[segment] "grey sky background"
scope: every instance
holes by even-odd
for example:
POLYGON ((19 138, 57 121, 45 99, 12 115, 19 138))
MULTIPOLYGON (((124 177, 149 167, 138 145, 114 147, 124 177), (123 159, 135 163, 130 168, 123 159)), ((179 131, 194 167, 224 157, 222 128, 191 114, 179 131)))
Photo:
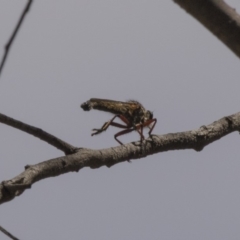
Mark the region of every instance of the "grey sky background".
MULTIPOLYGON (((158 122, 154 130, 155 135, 194 129, 240 110, 239 78, 240 74, 239 59, 213 35, 177 5, 168 0, 120 0, 91 0, 59 1, 35 1, 13 46, 0 80, 0 112, 27 123, 41 128, 76 146, 96 149, 107 148, 118 145, 112 136, 119 130, 112 128, 99 136, 91 137, 91 129, 102 125, 112 115, 99 111, 85 112, 78 106, 83 102, 93 97, 113 99, 123 101, 131 99, 139 100, 146 108, 153 111, 158 122)), ((178 240, 220 240, 240 238, 240 195, 239 191, 240 179, 240 137, 238 133, 233 133, 210 145, 199 153, 192 150, 174 151, 153 155, 143 159, 116 165, 109 169, 105 167, 94 170, 86 168, 77 173, 71 173, 41 181, 35 184, 20 197, 0 206, 0 224, 21 239, 47 240, 54 239, 143 240, 147 239, 178 240)), ((1 162, 0 173, 1 181, 10 179, 24 170, 24 166, 60 156, 62 153, 44 142, 25 133, 1 124, 0 129, 1 162)), ((0 41, 1 53, 26 2, 2 0, 0 10, 0 41)), ((140 139, 135 132, 120 138, 125 143, 140 139)), ((240 0, 227 0, 240 13, 240 0)), ((9 239, 0 232, 0 239, 9 239)))

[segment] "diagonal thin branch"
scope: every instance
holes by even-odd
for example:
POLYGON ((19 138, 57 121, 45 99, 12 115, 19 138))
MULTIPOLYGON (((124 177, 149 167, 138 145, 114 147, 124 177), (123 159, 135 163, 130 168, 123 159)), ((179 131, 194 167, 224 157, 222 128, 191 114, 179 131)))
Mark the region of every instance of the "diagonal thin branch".
POLYGON ((2 232, 10 238, 14 240, 20 240, 14 236, 1 226, 0 227, 0 231, 2 232))
POLYGON ((0 122, 13 127, 37 137, 62 151, 66 154, 70 154, 75 153, 77 148, 48 133, 39 128, 32 126, 17 120, 9 117, 5 115, 0 113, 0 122))
POLYGON ((2 72, 2 71, 6 61, 9 51, 16 36, 21 26, 24 19, 30 8, 33 1, 34 0, 28 0, 28 1, 24 9, 16 26, 9 40, 5 46, 5 51, 2 59, 0 65, 0 77, 2 72))
POLYGON ((98 150, 86 149, 80 148, 76 153, 69 155, 52 159, 33 165, 28 165, 22 173, 10 180, 5 181, 0 184, 0 204, 9 201, 22 194, 27 189, 31 188, 32 184, 43 179, 56 176, 70 172, 76 172, 85 167, 89 167, 93 169, 103 166, 110 167, 118 163, 126 161, 130 159, 139 159, 154 154, 171 150, 176 150, 193 149, 197 151, 201 151, 206 146, 213 142, 218 140, 228 134, 240 130, 240 112, 233 115, 226 117, 220 119, 207 126, 203 126, 198 129, 184 132, 161 135, 153 135, 144 141, 142 145, 140 142, 135 142, 112 148, 98 150))
POLYGON ((222 0, 173 0, 174 2, 178 4, 201 23, 229 48, 240 58, 240 15, 236 11, 236 10, 232 8, 222 0))

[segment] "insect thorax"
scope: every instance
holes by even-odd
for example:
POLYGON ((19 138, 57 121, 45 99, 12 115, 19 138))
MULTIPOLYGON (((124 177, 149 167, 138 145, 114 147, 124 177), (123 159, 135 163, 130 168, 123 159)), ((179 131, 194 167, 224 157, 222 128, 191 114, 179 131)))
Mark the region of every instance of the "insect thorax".
POLYGON ((139 103, 135 101, 128 101, 131 102, 136 103, 138 104, 138 108, 133 109, 132 111, 130 110, 127 112, 125 116, 128 118, 129 122, 131 122, 133 126, 137 125, 138 124, 146 122, 148 120, 153 118, 153 113, 147 110, 139 103))

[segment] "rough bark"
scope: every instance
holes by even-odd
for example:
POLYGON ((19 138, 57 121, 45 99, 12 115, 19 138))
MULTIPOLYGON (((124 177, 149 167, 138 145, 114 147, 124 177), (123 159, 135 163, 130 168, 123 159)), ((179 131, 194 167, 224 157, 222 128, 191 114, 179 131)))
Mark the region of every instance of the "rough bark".
POLYGON ((193 149, 197 151, 201 151, 207 145, 217 140, 234 131, 240 131, 240 112, 233 115, 222 118, 220 120, 216 121, 209 125, 198 128, 200 129, 177 133, 171 133, 163 135, 153 135, 141 143, 139 142, 133 142, 125 145, 99 150, 80 148, 75 153, 42 162, 35 165, 29 165, 25 167, 25 171, 12 179, 5 181, 0 184, 0 204, 9 201, 22 194, 26 189, 30 188, 36 182, 49 177, 53 177, 70 172, 76 172, 85 167, 89 167, 93 169, 103 166, 110 167, 118 163, 135 159, 139 159, 154 154, 171 150, 176 150, 193 149))

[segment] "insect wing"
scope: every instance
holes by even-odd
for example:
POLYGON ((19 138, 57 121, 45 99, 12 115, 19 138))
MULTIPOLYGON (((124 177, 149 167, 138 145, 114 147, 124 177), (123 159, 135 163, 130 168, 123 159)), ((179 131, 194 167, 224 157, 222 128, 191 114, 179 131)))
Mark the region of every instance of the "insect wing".
POLYGON ((133 101, 125 102, 110 100, 93 98, 88 101, 91 105, 93 109, 97 109, 97 110, 109 112, 115 114, 129 115, 130 114, 135 111, 135 109, 139 108, 139 103, 133 101))

